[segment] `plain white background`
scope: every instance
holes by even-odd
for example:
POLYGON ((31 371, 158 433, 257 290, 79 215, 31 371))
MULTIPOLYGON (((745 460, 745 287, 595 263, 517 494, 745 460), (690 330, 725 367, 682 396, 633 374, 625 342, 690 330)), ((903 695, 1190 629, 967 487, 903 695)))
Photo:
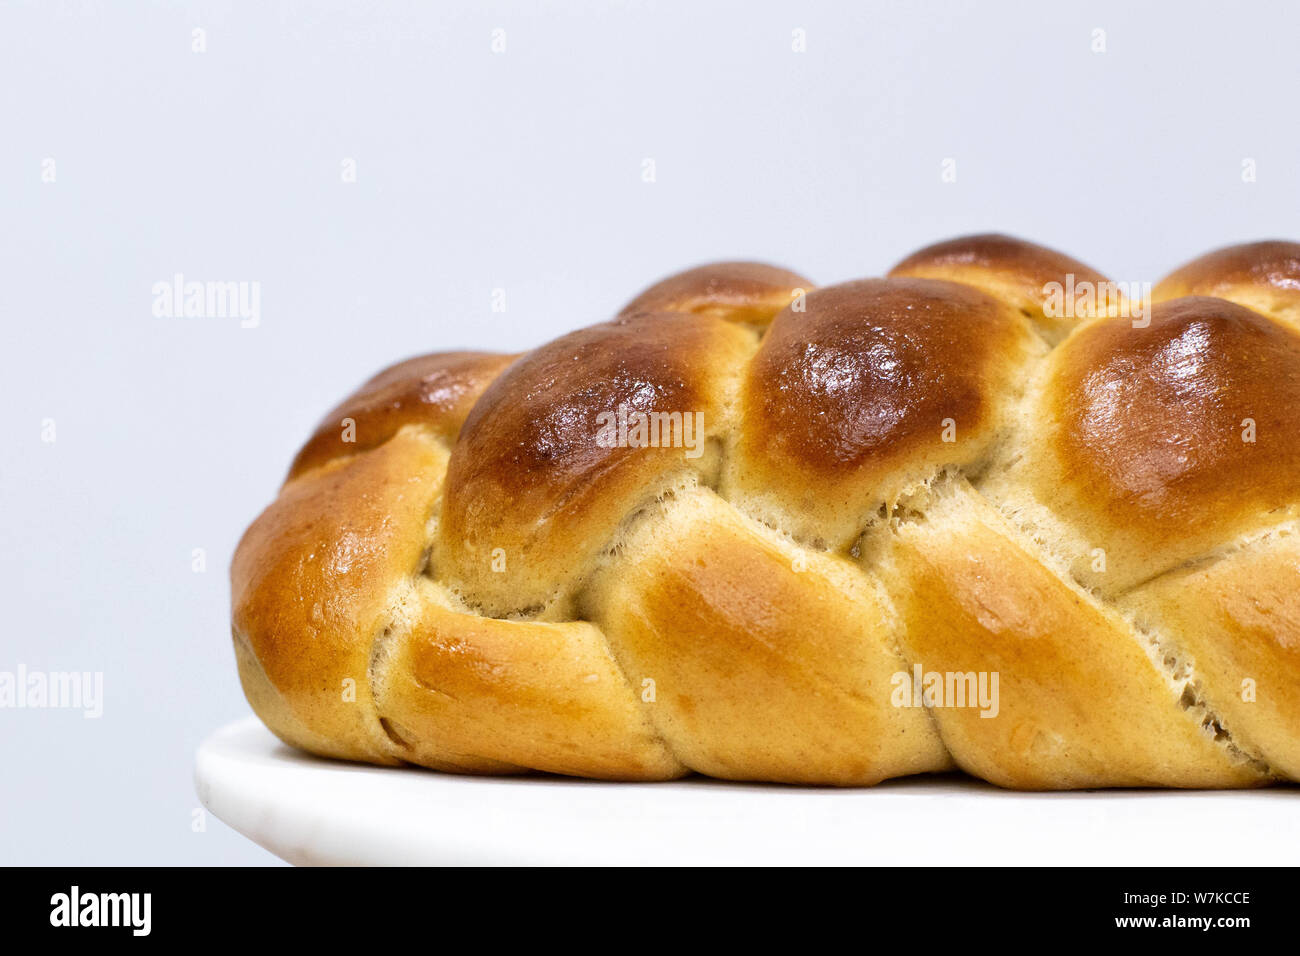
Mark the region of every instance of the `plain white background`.
POLYGON ((1266 237, 1296 238, 1300 195, 1298 7, 1280 3, 752 3, 128 4, 7 2, 0 11, 0 318, 4 330, 3 427, 0 669, 103 671, 106 701, 99 721, 61 710, 0 710, 0 863, 274 863, 273 858, 215 820, 193 833, 192 753, 209 731, 247 713, 229 650, 227 564, 240 532, 273 495, 295 448, 334 401, 380 367, 410 354, 456 347, 522 349, 610 314, 659 275, 710 259, 753 257, 788 265, 823 283, 880 273, 916 246, 969 231, 1002 230, 1064 249, 1122 280, 1151 280, 1215 245, 1266 237), (155 318, 151 287, 179 272, 192 279, 260 282, 262 320, 155 318), (192 572, 193 549, 206 549, 207 573, 192 572), (941 181, 944 160, 956 160, 956 182, 941 181), (493 289, 505 289, 506 312, 493 312, 493 289), (56 442, 41 440, 45 420, 55 421, 56 442))

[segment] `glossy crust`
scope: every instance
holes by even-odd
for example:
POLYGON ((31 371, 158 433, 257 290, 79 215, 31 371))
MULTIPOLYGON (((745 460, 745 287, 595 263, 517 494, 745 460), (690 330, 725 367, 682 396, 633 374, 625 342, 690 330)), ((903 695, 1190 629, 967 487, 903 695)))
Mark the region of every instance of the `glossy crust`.
POLYGON ((642 313, 569 334, 524 356, 486 390, 471 413, 452 452, 436 556, 441 574, 468 602, 494 616, 535 612, 565 598, 629 516, 673 487, 716 466, 717 449, 709 444, 710 437, 727 431, 733 372, 753 351, 752 335, 718 318, 677 313, 642 313), (656 443, 636 448, 616 434, 623 419, 630 425, 655 412, 677 416, 660 423, 656 443), (599 441, 603 421, 615 425, 610 442, 599 441))
POLYGON ((754 262, 721 262, 694 268, 668 277, 646 289, 625 306, 620 315, 629 316, 647 312, 672 312, 708 315, 728 321, 765 325, 801 294, 813 288, 813 283, 798 274, 779 267, 754 262))
POLYGON ((1136 329, 1123 322, 1099 323, 1082 329, 1053 355, 1039 415, 1046 424, 1041 465, 1035 473, 1034 492, 1067 520, 1090 527, 1093 542, 1107 551, 1109 586, 1125 586, 1154 575, 1251 531, 1275 524, 1300 498, 1300 334, 1254 311, 1225 300, 1198 296, 1156 304, 1148 328, 1136 329))
POLYGON ((613 321, 580 330, 521 356, 455 352, 409 360, 381 373, 332 411, 299 454, 279 496, 242 538, 232 566, 233 630, 239 672, 253 709, 289 744, 332 757, 478 773, 548 772, 622 780, 667 780, 692 772, 733 779, 856 786, 955 767, 1005 787, 1036 789, 1121 786, 1242 787, 1300 776, 1300 312, 1300 245, 1272 242, 1224 249, 1188 264, 1159 285, 1144 321, 1090 298, 1063 312, 1046 301, 1054 283, 1079 290, 1108 280, 1062 253, 997 235, 940 242, 905 259, 887 277, 817 289, 796 273, 757 263, 718 263, 664 279, 635 298, 613 321))
POLYGON ((1074 327, 1078 314, 1091 315, 1094 309, 1082 295, 1064 295, 1067 289, 1082 290, 1108 281, 1105 275, 1073 258, 1051 249, 999 234, 983 234, 953 239, 928 246, 908 256, 890 270, 889 276, 948 279, 981 288, 1031 319, 1041 334, 1053 342, 1058 341, 1074 327), (1060 284, 1063 298, 1060 308, 1054 308, 1046 287, 1053 283, 1060 284))
POLYGON ((745 375, 740 428, 728 470, 727 492, 750 510, 818 547, 850 547, 870 516, 909 485, 924 480, 945 465, 969 466, 982 459, 1004 422, 1006 407, 1037 344, 1023 315, 973 287, 932 279, 875 279, 844 283, 809 293, 803 311, 786 310, 773 323, 745 375))
POLYGON ((409 424, 425 424, 433 435, 444 441, 454 441, 463 422, 485 388, 514 360, 515 356, 480 352, 451 352, 414 357, 379 372, 324 417, 313 435, 299 452, 289 470, 290 479, 337 457, 352 455, 385 443, 402 427, 409 424))
POLYGON ((1191 295, 1213 296, 1238 302, 1293 324, 1300 323, 1300 243, 1271 240, 1225 247, 1206 254, 1182 266, 1159 283, 1154 291, 1154 299, 1160 301, 1191 295))

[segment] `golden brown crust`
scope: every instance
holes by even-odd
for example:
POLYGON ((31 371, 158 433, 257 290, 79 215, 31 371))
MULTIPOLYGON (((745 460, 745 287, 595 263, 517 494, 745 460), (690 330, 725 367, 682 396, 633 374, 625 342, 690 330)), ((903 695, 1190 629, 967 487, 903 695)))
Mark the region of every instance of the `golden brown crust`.
POLYGON ((446 453, 421 430, 410 426, 378 448, 309 473, 291 483, 246 532, 236 552, 231 571, 234 631, 253 653, 267 682, 282 698, 295 723, 270 726, 293 744, 298 723, 331 745, 328 755, 381 762, 396 762, 379 725, 371 697, 369 673, 371 647, 389 621, 397 585, 420 558, 433 495, 445 467, 446 453))
POLYGON ((1189 662, 1206 697, 1226 725, 1253 744, 1270 767, 1292 779, 1300 778, 1300 737, 1294 731, 1300 724, 1300 536, 1293 527, 1210 561, 1164 575, 1127 597, 1125 606, 1163 632, 1189 662))
POLYGON ((1038 554, 1012 539, 1000 516, 971 493, 959 491, 932 503, 923 520, 901 524, 893 579, 905 622, 902 632, 908 658, 925 673, 983 675, 997 679, 996 712, 984 717, 992 708, 939 706, 933 709, 946 745, 966 771, 1000 785, 1018 789, 1065 789, 1102 786, 1224 787, 1263 782, 1259 771, 1215 740, 1201 713, 1181 706, 1181 689, 1172 686, 1130 625, 1053 574, 1038 554))
POLYGON ((890 270, 888 276, 945 279, 970 284, 989 293, 1033 320, 1041 332, 1052 341, 1057 341, 1089 314, 1079 314, 1072 298, 1060 315, 1049 315, 1047 285, 1055 283, 1073 288, 1085 288, 1084 283, 1094 286, 1109 281, 1105 275, 1077 260, 1049 248, 1000 234, 981 234, 935 243, 908 256, 890 270))
POLYGON ((707 440, 726 424, 729 379, 752 350, 752 338, 740 329, 713 317, 649 312, 575 332, 538 349, 516 363, 484 393, 466 423, 451 458, 437 554, 441 574, 473 605, 498 616, 538 609, 564 596, 631 513, 669 488, 712 467, 717 456, 707 440), (646 419, 645 435, 636 430, 642 415, 667 415, 668 419, 646 419))
POLYGON ((1112 585, 1129 584, 1258 527, 1273 523, 1300 500, 1300 374, 1300 335, 1262 315, 1219 298, 1189 297, 1155 305, 1148 329, 1120 320, 1102 321, 1082 329, 1053 355, 1042 415, 1052 426, 1043 447, 1054 453, 1052 463, 1036 472, 1037 493, 1061 515, 1092 526, 1094 544, 1107 550, 1112 585))
POLYGON ((741 420, 729 491, 753 499, 752 510, 773 514, 799 538, 837 547, 847 547, 870 515, 913 481, 923 480, 944 464, 969 465, 983 457, 1002 420, 999 404, 1012 397, 1017 369, 1031 356, 1034 344, 1026 321, 1012 309, 968 285, 929 279, 860 280, 817 290, 807 296, 805 312, 786 310, 774 321, 745 377, 741 420))
POLYGON ((338 457, 350 455, 381 445, 406 424, 422 424, 443 441, 452 443, 475 402, 489 383, 514 360, 515 356, 481 352, 447 352, 415 357, 396 364, 375 375, 322 419, 317 429, 297 455, 289 472, 289 479, 338 457))
POLYGON ((1225 247, 1206 254, 1180 267, 1160 282, 1154 291, 1154 299, 1161 301, 1192 295, 1214 296, 1230 300, 1295 323, 1300 322, 1300 243, 1272 240, 1225 247))
POLYGON ((776 266, 753 262, 725 262, 706 265, 675 274, 647 288, 624 307, 620 314, 626 316, 649 312, 686 312, 757 325, 765 325, 802 293, 812 289, 812 283, 798 274, 776 266))
POLYGON ((450 608, 431 583, 421 580, 413 597, 409 622, 390 639, 377 680, 379 708, 401 746, 403 757, 428 766, 483 772, 505 772, 529 769, 607 779, 666 780, 686 772, 658 737, 612 657, 598 628, 586 622, 545 623, 492 620, 450 608))
POLYGON ((802 563, 799 552, 763 537, 711 492, 695 488, 667 504, 658 520, 646 520, 624 545, 626 559, 606 571, 593 590, 588 606, 602 623, 631 682, 653 693, 652 716, 663 735, 688 768, 714 777, 841 785, 870 784, 890 776, 948 769, 951 764, 924 711, 890 707, 889 680, 903 665, 892 649, 896 636, 892 618, 878 591, 838 559, 814 557, 802 563))
POLYGON ((903 260, 890 277, 818 289, 775 267, 726 262, 670 277, 638 296, 616 320, 574 333, 517 358, 476 352, 420 357, 382 372, 325 418, 277 498, 242 538, 231 569, 233 634, 239 671, 252 707, 288 743, 327 756, 482 773, 552 772, 611 779, 666 780, 692 770, 725 778, 850 785, 956 766, 1004 786, 1032 789, 1113 786, 1244 787, 1300 774, 1300 435, 1300 330, 1295 325, 1292 244, 1258 244, 1205 256, 1160 285, 1149 323, 1103 314, 1052 315, 1044 300, 1050 282, 1106 280, 1072 258, 1016 240, 982 235, 939 244, 903 260), (897 693, 914 672, 999 680, 995 709, 929 698, 910 708, 897 693), (343 418, 355 424, 355 442, 342 441, 343 418))

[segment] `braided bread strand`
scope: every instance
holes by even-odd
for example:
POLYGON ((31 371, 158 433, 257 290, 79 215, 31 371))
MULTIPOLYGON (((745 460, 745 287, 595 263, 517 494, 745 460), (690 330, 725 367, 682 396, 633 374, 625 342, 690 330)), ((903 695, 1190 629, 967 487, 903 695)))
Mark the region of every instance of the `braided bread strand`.
POLYGON ((574 332, 519 357, 461 351, 414 358, 380 373, 329 414, 296 458, 280 495, 243 535, 232 565, 232 627, 241 681, 256 713, 287 743, 324 756, 468 772, 542 771, 611 779, 662 780, 693 772, 732 779, 851 785, 955 767, 1002 786, 1029 789, 1123 786, 1241 787, 1300 777, 1300 244, 1272 242, 1226 248, 1182 267, 1156 286, 1153 305, 1093 293, 1113 287, 1099 272, 1054 251, 1001 236, 974 236, 934 245, 905 258, 887 277, 818 288, 795 272, 747 262, 690 269, 648 288, 611 321, 574 332))

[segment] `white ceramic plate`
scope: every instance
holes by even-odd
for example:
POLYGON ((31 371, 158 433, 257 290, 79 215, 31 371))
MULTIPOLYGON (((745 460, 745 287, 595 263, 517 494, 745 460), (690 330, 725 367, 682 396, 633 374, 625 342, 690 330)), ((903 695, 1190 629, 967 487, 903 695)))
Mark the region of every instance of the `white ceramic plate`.
POLYGON ((699 778, 661 784, 606 783, 550 777, 490 778, 447 775, 416 769, 379 768, 317 759, 287 748, 252 717, 220 729, 202 744, 197 754, 196 785, 201 801, 222 820, 282 858, 297 864, 834 864, 1223 865, 1294 864, 1300 855, 1300 789, 1238 792, 1104 791, 1045 794, 1012 793, 956 775, 891 781, 874 788, 847 790, 724 783, 699 778))

